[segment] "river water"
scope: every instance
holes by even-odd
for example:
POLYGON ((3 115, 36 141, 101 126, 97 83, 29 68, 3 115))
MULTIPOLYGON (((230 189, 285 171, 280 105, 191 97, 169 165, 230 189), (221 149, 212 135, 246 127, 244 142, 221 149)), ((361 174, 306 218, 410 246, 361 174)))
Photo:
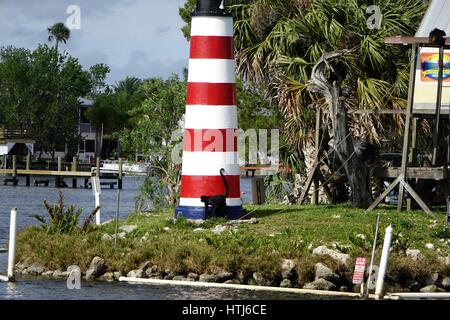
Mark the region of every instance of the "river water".
MULTIPOLYGON (((67 288, 66 281, 60 280, 21 279, 15 283, 0 282, 0 299, 65 300, 80 299, 87 300, 106 299, 110 300, 125 299, 139 300, 184 299, 248 299, 252 300, 267 299, 314 299, 313 296, 241 290, 212 288, 207 289, 172 286, 141 285, 121 283, 82 282, 81 290, 71 290, 67 288)), ((57 197, 58 189, 53 187, 28 187, 21 185, 15 187, 2 185, 4 177, 0 176, 0 246, 5 246, 9 232, 9 213, 12 207, 17 207, 17 224, 18 230, 30 225, 39 223, 31 216, 36 214, 46 215, 42 200, 47 199, 49 203, 53 203, 57 197)), ((134 200, 143 181, 143 177, 125 177, 120 199, 120 217, 124 218, 134 211, 134 200)), ((78 188, 76 189, 68 188, 63 190, 65 205, 73 204, 78 208, 84 208, 84 215, 87 215, 94 206, 94 197, 91 189, 78 188)), ((115 217, 117 189, 104 188, 101 195, 102 215, 102 222, 115 217)), ((251 192, 250 179, 241 178, 241 191, 246 192, 243 196, 244 204, 249 202, 251 192)), ((0 272, 5 272, 7 267, 7 253, 0 253, 0 272)), ((82 185, 81 179, 77 185, 82 185)))

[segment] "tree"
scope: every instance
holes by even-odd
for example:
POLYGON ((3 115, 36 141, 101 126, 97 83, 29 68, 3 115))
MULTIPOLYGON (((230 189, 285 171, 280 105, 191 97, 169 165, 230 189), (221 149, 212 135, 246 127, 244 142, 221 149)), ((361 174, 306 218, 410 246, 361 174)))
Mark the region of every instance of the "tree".
POLYGON ((181 165, 172 161, 172 151, 181 142, 174 138, 174 132, 181 130, 181 121, 185 108, 185 101, 186 83, 179 80, 178 76, 172 75, 168 80, 157 78, 145 80, 141 86, 141 90, 144 96, 144 101, 132 108, 129 112, 132 128, 126 128, 120 136, 121 143, 127 151, 134 153, 136 149, 147 158, 151 166, 153 176, 147 178, 138 201, 141 210, 150 199, 154 208, 175 205, 178 193, 181 165))
POLYGON ((109 87, 106 83, 106 78, 110 71, 110 67, 103 63, 92 65, 89 69, 90 78, 91 78, 92 87, 91 91, 89 95, 90 98, 94 99, 101 94, 109 92, 109 87))
POLYGON ((60 22, 56 23, 47 29, 49 34, 48 38, 48 42, 55 41, 55 50, 58 51, 58 47, 60 42, 62 42, 65 44, 70 37, 70 29, 66 27, 64 23, 60 22))
POLYGON ((78 131, 78 119, 79 97, 88 93, 90 89, 90 83, 88 74, 84 72, 77 59, 70 56, 66 53, 62 54, 57 52, 55 48, 51 48, 46 45, 39 45, 37 49, 32 52, 24 49, 9 47, 0 49, 0 118, 3 123, 11 127, 28 129, 44 151, 52 152, 53 157, 56 150, 63 144, 67 144, 70 150, 75 149, 79 140, 78 131))
MULTIPOLYGON (((362 0, 255 0, 253 1, 235 1, 229 7, 234 17, 236 59, 238 72, 246 83, 261 84, 268 86, 268 94, 279 106, 284 119, 283 133, 289 142, 304 153, 308 152, 314 126, 315 112, 318 108, 328 108, 329 104, 322 94, 313 93, 308 90, 308 83, 314 66, 325 53, 346 49, 350 52, 340 58, 347 72, 340 89, 344 97, 343 106, 347 109, 361 108, 366 109, 405 109, 408 83, 410 49, 384 44, 384 37, 395 35, 410 35, 418 26, 426 8, 421 0, 370 1, 362 0), (369 5, 378 5, 383 15, 379 30, 366 27, 369 16, 365 13, 369 5)), ((347 127, 353 138, 377 143, 381 140, 384 129, 383 124, 376 116, 354 116, 345 118, 347 127)), ((369 200, 359 202, 361 196, 354 193, 358 192, 353 185, 352 192, 352 206, 365 207, 369 200)), ((333 136, 335 146, 340 144, 339 137, 333 136)), ((400 127, 401 119, 397 118, 393 125, 400 127)), ((361 172, 361 179, 366 180, 365 172, 361 172)))

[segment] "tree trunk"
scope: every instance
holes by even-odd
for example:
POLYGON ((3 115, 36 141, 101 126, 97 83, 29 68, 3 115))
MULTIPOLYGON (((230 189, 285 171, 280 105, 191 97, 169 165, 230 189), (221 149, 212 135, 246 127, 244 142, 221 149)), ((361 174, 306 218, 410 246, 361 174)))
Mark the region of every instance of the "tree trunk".
POLYGON ((342 163, 346 173, 351 190, 351 206, 357 208, 367 208, 370 204, 369 168, 365 162, 356 156, 352 138, 348 133, 347 118, 347 111, 344 104, 340 98, 341 94, 340 84, 343 79, 341 74, 334 74, 334 70, 330 65, 330 61, 343 55, 347 52, 343 50, 341 51, 324 54, 314 67, 309 85, 309 90, 322 94, 325 98, 329 107, 331 121, 332 123, 332 132, 335 143, 334 147, 342 163), (325 67, 330 67, 330 77, 325 78, 325 67), (329 80, 331 79, 341 79, 339 80, 329 80))

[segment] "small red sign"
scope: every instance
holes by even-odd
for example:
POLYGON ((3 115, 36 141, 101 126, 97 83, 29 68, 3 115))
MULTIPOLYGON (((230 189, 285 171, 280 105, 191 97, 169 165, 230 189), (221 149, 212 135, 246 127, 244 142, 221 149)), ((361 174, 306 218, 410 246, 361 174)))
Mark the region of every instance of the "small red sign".
POLYGON ((365 269, 366 262, 366 258, 360 257, 359 256, 356 260, 354 273, 353 278, 353 284, 360 284, 363 282, 365 269))

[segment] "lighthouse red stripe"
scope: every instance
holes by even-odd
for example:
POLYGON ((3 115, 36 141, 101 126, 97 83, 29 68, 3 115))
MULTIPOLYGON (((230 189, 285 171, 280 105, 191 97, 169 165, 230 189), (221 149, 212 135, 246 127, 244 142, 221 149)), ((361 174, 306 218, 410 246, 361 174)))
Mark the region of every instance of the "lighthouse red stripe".
MULTIPOLYGON (((225 190, 221 176, 189 176, 183 175, 181 178, 181 185, 180 198, 198 198, 204 195, 208 196, 212 195, 216 195, 225 193, 225 190)), ((227 198, 240 198, 240 175, 231 176, 227 175, 229 176, 225 176, 230 188, 230 193, 227 198)))
POLYGON ((190 82, 187 86, 187 94, 186 101, 187 105, 228 105, 233 106, 237 104, 236 93, 236 85, 233 83, 210 83, 190 82))
POLYGON ((184 151, 193 152, 237 152, 237 129, 185 129, 184 136, 184 151))
POLYGON ((234 52, 233 37, 215 36, 191 36, 190 53, 190 58, 195 59, 234 59, 234 52))

